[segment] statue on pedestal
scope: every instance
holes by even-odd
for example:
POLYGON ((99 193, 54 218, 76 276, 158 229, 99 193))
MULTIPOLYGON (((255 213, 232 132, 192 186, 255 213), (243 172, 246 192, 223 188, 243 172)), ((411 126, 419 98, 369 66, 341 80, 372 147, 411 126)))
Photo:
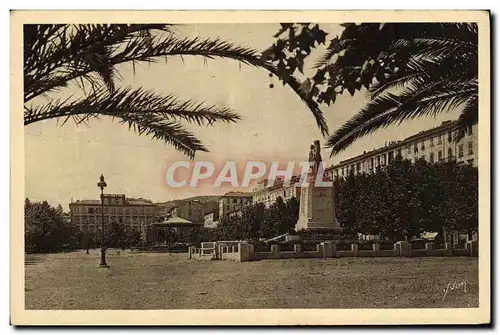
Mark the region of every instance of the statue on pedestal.
POLYGON ((308 173, 312 175, 314 171, 315 153, 315 148, 314 144, 311 144, 310 147, 309 155, 309 159, 308 160, 311 165, 311 166, 308 173))
POLYGON ((320 171, 320 166, 322 163, 320 140, 316 140, 310 145, 309 156, 309 161, 311 165, 309 172, 309 185, 301 189, 299 216, 295 229, 296 231, 305 230, 328 231, 338 231, 340 227, 335 214, 335 206, 333 202, 333 187, 315 186, 317 175, 320 171))
POLYGON ((319 171, 319 167, 322 163, 321 149, 319 140, 315 140, 313 144, 310 145, 309 158, 309 162, 311 163, 310 176, 314 178, 316 178, 317 174, 319 171))

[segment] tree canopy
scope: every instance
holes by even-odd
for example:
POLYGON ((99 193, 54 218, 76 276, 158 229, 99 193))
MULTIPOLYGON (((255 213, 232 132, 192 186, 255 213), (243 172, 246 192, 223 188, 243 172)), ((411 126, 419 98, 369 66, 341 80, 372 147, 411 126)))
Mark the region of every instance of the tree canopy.
POLYGON ((476 167, 452 162, 436 164, 429 163, 422 159, 418 160, 414 164, 397 156, 395 160, 384 169, 379 168, 373 173, 355 175, 353 172, 346 177, 337 178, 334 182, 335 202, 338 218, 346 234, 380 234, 384 237, 394 241, 420 237, 422 232, 442 232, 443 228, 450 230, 470 230, 478 228, 478 171, 476 167))
POLYGON ((461 137, 465 131, 477 122, 478 104, 478 26, 473 23, 342 23, 343 32, 338 36, 328 36, 318 24, 300 23, 282 23, 275 42, 264 54, 267 59, 275 64, 280 72, 291 74, 303 71, 304 61, 311 55, 311 51, 321 45, 327 44, 326 50, 314 65, 315 74, 303 83, 302 88, 306 94, 319 103, 334 104, 338 96, 346 91, 352 95, 363 90, 367 90, 372 100, 346 123, 338 128, 328 139, 327 144, 333 154, 343 150, 357 139, 381 128, 413 118, 447 112, 460 107, 462 111, 457 122, 457 138, 461 137))
POLYGON ((222 58, 234 60, 250 66, 261 68, 278 77, 297 94, 310 110, 324 135, 329 130, 317 103, 300 90, 300 83, 293 75, 280 72, 274 65, 263 58, 260 51, 240 46, 218 39, 185 38, 177 35, 175 26, 168 24, 109 24, 105 25, 27 24, 24 29, 24 125, 53 118, 71 119, 78 123, 83 123, 93 118, 109 116, 139 133, 152 136, 152 138, 162 140, 181 152, 192 157, 198 151, 208 151, 197 137, 185 128, 183 122, 206 126, 218 122, 237 122, 241 117, 230 109, 191 100, 179 100, 174 93, 163 95, 145 88, 134 89, 126 85, 119 85, 120 79, 117 65, 127 63, 132 65, 135 73, 135 64, 158 62, 176 56, 199 56, 209 59, 222 58), (72 82, 80 87, 82 95, 78 97, 68 96, 58 99, 50 98, 50 93, 66 87, 72 82), (34 100, 41 95, 49 100, 34 100))

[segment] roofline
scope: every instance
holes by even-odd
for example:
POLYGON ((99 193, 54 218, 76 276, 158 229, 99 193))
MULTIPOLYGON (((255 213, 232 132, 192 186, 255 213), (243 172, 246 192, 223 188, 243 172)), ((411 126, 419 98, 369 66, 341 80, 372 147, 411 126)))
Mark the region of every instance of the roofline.
POLYGON ((405 147, 408 143, 430 135, 434 133, 440 132, 454 127, 457 123, 457 121, 442 121, 447 123, 445 123, 433 128, 431 128, 410 136, 402 140, 380 148, 375 149, 342 161, 325 169, 325 172, 332 170, 339 167, 347 165, 358 160, 362 157, 365 158, 369 158, 378 154, 382 152, 400 147, 405 147))
MULTIPOLYGON (((147 206, 156 206, 155 204, 151 203, 143 203, 141 204, 105 204, 105 206, 147 206)), ((96 203, 90 203, 76 202, 72 202, 67 205, 101 205, 101 201, 99 200, 83 200, 86 201, 96 201, 96 203)))
POLYGON ((299 186, 295 185, 295 183, 300 181, 300 177, 298 176, 293 176, 290 180, 288 185, 285 185, 285 182, 283 181, 275 183, 271 186, 266 186, 263 188, 255 190, 252 194, 255 195, 256 193, 265 192, 276 190, 285 187, 292 187, 301 188, 301 186, 299 186))
POLYGON ((223 197, 227 198, 236 197, 251 197, 252 195, 252 193, 250 192, 245 192, 244 194, 228 195, 226 194, 221 196, 221 198, 223 197))

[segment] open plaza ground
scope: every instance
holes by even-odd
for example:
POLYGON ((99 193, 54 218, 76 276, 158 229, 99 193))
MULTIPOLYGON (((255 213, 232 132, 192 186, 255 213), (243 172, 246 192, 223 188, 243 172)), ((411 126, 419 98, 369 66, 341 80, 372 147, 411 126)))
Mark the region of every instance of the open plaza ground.
POLYGON ((478 307, 478 259, 471 257, 375 258, 307 259, 269 260, 240 263, 225 261, 199 261, 189 259, 187 254, 145 253, 120 252, 116 250, 109 250, 108 263, 111 267, 107 269, 96 268, 99 261, 99 250, 95 249, 87 256, 84 251, 59 254, 27 255, 25 265, 25 299, 26 309, 173 309, 308 308, 455 308, 478 307))

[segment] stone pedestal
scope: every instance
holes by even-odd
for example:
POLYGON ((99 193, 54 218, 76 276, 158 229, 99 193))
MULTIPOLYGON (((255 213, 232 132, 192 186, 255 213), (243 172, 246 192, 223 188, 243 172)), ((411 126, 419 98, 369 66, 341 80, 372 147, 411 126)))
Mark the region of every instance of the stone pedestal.
POLYGON ((396 250, 397 256, 402 256, 411 257, 412 251, 412 245, 409 243, 405 241, 400 241, 396 243, 396 250))
POLYGON ((336 218, 333 200, 333 187, 314 187, 314 179, 310 178, 308 187, 304 187, 301 189, 300 202, 299 217, 295 227, 295 231, 299 231, 303 230, 308 231, 312 231, 337 233, 340 229, 340 225, 336 218))
POLYGON ((330 258, 334 256, 333 245, 333 243, 331 242, 324 242, 322 243, 323 247, 323 258, 330 258))

